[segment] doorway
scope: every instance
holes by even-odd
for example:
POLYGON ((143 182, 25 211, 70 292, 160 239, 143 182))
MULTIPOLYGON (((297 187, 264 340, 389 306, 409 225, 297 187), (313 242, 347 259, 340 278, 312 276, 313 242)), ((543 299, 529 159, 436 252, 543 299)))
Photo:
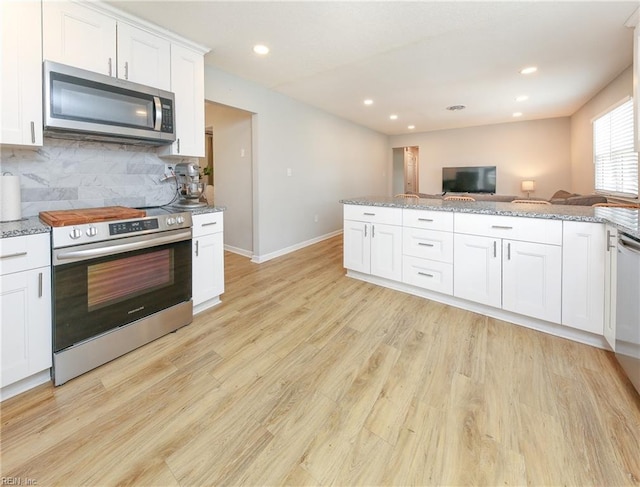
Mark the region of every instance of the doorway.
POLYGON ((415 146, 409 146, 407 147, 393 148, 393 177, 392 184, 393 194, 410 193, 419 193, 419 147, 415 146))

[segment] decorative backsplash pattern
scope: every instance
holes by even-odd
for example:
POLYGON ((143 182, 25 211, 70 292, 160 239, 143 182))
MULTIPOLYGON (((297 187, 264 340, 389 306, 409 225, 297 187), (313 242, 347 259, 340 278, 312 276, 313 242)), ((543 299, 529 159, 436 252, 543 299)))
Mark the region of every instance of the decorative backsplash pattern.
MULTIPOLYGON (((166 163, 174 164, 181 161, 173 159, 164 160, 157 155, 154 147, 45 138, 43 147, 36 149, 0 147, 0 171, 20 175, 22 217, 36 216, 41 211, 122 205, 129 207, 160 206, 170 203, 176 193, 176 179, 162 180, 166 163)), ((183 161, 198 160, 187 158, 183 161)))

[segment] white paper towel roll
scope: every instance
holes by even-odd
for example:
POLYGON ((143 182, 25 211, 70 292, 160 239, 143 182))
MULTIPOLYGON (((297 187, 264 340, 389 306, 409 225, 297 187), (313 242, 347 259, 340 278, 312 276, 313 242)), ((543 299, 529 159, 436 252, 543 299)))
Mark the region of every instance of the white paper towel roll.
POLYGON ((0 178, 1 183, 0 188, 1 193, 0 216, 0 221, 12 221, 21 219, 21 204, 20 181, 20 177, 8 174, 3 174, 0 178))

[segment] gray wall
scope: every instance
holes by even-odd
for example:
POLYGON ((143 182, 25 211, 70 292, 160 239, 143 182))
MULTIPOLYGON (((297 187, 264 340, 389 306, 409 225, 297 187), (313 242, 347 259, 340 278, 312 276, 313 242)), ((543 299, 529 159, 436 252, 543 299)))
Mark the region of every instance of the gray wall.
POLYGON ((252 183, 252 113, 207 101, 205 115, 205 126, 213 128, 214 194, 215 205, 227 207, 224 218, 224 241, 226 248, 246 255, 252 255, 253 245, 253 221, 252 208, 253 204, 252 183))
POLYGON ((390 179, 387 165, 388 137, 326 113, 243 79, 236 77, 210 66, 205 66, 205 96, 207 100, 242 109, 256 114, 253 119, 253 184, 254 254, 258 260, 342 230, 342 208, 338 201, 342 198, 388 193, 387 184, 390 179))
POLYGON ((419 188, 422 193, 438 193, 442 191, 442 166, 497 166, 497 193, 519 196, 525 196, 520 189, 520 184, 523 179, 535 179, 538 187, 532 197, 548 198, 558 189, 571 189, 570 163, 571 155, 570 118, 559 118, 528 121, 428 132, 391 137, 390 147, 419 146, 419 188))

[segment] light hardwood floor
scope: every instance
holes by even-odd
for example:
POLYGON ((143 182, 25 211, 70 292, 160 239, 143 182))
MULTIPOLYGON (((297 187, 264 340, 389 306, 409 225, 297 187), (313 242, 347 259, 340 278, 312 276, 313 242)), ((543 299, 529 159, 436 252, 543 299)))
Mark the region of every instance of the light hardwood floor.
POLYGON ((541 485, 609 486, 640 485, 640 399, 618 368, 611 353, 345 277, 342 265, 342 236, 260 265, 233 254, 226 254, 226 291, 221 305, 196 317, 192 324, 57 388, 45 385, 2 403, 1 476, 36 481, 38 485, 541 485))

